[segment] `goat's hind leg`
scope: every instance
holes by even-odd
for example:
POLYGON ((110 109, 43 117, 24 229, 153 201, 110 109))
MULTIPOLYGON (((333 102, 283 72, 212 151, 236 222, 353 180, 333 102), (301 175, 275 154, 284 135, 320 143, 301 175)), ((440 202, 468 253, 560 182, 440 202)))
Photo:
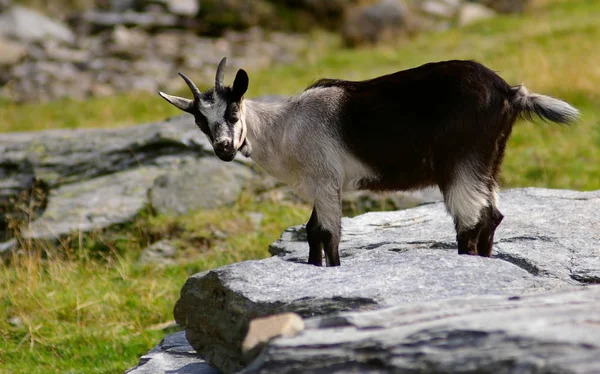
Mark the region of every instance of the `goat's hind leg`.
POLYGON ((481 230, 479 234, 477 246, 477 255, 485 257, 491 257, 495 231, 496 229, 503 219, 503 215, 499 212, 495 206, 492 205, 484 210, 482 217, 483 224, 481 230))
POLYGON ((489 222, 489 215, 485 213, 492 204, 489 191, 486 184, 476 171, 467 167, 463 167, 463 169, 458 171, 455 178, 447 185, 442 188, 447 209, 452 216, 454 220, 457 235, 458 249, 459 254, 479 255, 479 240, 484 232, 492 226, 489 222))

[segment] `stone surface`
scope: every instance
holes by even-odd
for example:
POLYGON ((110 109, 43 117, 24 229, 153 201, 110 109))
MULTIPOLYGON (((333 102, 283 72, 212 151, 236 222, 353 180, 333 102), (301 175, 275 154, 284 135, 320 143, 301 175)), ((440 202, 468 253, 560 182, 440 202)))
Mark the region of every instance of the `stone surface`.
POLYGON ((200 8, 200 0, 165 0, 168 9, 171 13, 179 15, 192 17, 197 15, 200 8))
POLYGON ((596 312, 600 306, 600 285, 571 291, 509 298, 505 297, 478 297, 439 301, 358 313, 346 313, 307 320, 304 332, 295 337, 275 339, 255 362, 246 369, 243 373, 391 373, 598 373, 600 366, 600 315, 596 312))
POLYGON ((600 217, 596 214, 600 206, 600 192, 581 192, 539 189, 518 189, 502 192, 500 208, 506 217, 496 234, 493 258, 458 256, 452 221, 440 202, 398 212, 370 213, 350 219, 343 219, 342 241, 340 246, 342 267, 322 268, 306 265, 308 248, 303 227, 289 228, 270 249, 274 257, 259 261, 248 261, 197 274, 189 278, 183 288, 174 312, 177 323, 186 328, 187 338, 200 355, 225 372, 232 372, 243 367, 241 344, 251 319, 282 312, 295 312, 304 317, 330 314, 341 311, 373 309, 390 306, 404 306, 423 302, 484 295, 503 295, 516 296, 528 293, 578 287, 600 281, 600 217))
POLYGON ((27 54, 27 50, 25 46, 18 42, 13 41, 2 38, 0 38, 0 66, 6 66, 15 64, 21 61, 27 54))
POLYGON ((147 194, 155 178, 163 172, 157 167, 143 167, 91 179, 84 182, 65 185, 58 188, 50 193, 48 206, 40 218, 34 221, 23 230, 22 235, 26 238, 53 238, 74 232, 87 232, 97 229, 106 228, 118 224, 132 221, 147 205, 147 194))
POLYGON ((157 212, 172 215, 178 215, 203 209, 211 209, 221 206, 230 204, 236 201, 245 183, 255 175, 248 167, 234 163, 225 163, 217 158, 188 159, 178 164, 176 169, 168 171, 163 175, 155 180, 150 192, 150 201, 152 206, 157 212))
POLYGON ((16 39, 23 42, 39 41, 47 39, 52 39, 67 43, 73 43, 75 40, 75 36, 69 28, 60 22, 51 19, 37 12, 18 5, 15 5, 0 13, 0 37, 2 35, 16 39))
POLYGON ((464 26, 472 23, 491 18, 495 16, 495 11, 481 4, 473 3, 466 3, 460 8, 457 21, 460 26, 464 26))
POLYGON ((166 337, 154 348, 146 354, 140 358, 139 364, 125 373, 129 374, 221 374, 219 370, 211 366, 197 356, 194 351, 185 338, 184 332, 177 332, 166 337))

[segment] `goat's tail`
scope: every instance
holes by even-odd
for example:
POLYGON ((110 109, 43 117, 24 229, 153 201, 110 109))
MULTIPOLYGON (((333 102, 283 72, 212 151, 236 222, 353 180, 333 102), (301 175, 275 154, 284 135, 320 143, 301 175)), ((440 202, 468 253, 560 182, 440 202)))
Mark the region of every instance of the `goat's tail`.
POLYGON ((548 96, 533 93, 529 93, 526 87, 524 85, 513 87, 515 94, 514 102, 521 117, 531 121, 534 114, 538 116, 543 120, 561 124, 570 124, 578 119, 580 114, 578 110, 569 104, 561 100, 548 96))

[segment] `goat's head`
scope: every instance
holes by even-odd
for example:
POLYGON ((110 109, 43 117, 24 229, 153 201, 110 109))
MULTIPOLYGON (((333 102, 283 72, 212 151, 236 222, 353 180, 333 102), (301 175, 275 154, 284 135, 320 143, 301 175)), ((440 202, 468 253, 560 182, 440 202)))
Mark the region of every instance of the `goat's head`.
POLYGON ((223 81, 226 58, 223 58, 217 69, 214 87, 202 94, 197 87, 185 74, 179 73, 190 89, 193 95, 193 100, 170 95, 160 92, 160 96, 179 109, 193 115, 197 126, 205 133, 210 141, 217 156, 224 161, 229 161, 233 160, 238 150, 248 158, 252 150, 246 138, 247 129, 241 113, 243 97, 248 87, 249 79, 247 73, 243 70, 238 70, 233 85, 225 87, 223 81))

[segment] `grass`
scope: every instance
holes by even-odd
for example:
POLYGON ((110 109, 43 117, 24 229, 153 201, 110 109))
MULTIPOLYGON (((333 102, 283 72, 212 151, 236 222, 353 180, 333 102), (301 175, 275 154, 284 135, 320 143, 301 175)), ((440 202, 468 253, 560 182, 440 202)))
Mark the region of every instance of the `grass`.
MULTIPOLYGON (((157 217, 148 215, 121 229, 95 233, 82 238, 75 236, 64 239, 58 248, 46 250, 48 258, 42 259, 40 250, 29 256, 17 256, 0 268, 0 372, 13 373, 111 373, 122 372, 135 364, 140 355, 159 342, 166 332, 164 328, 172 323, 172 310, 180 289, 189 276, 198 272, 229 263, 268 256, 267 247, 286 227, 300 223, 309 213, 308 207, 298 204, 279 202, 269 197, 262 199, 244 192, 234 207, 194 213, 183 217, 157 217), (159 238, 175 238, 180 255, 178 264, 169 266, 143 265, 138 260, 142 248, 159 238), (256 229, 248 216, 250 212, 263 214, 260 229, 256 229)), ((24 243, 24 248, 37 249, 47 246, 42 242, 24 243)))
MULTIPOLYGON (((235 206, 178 217, 145 215, 126 227, 64 239, 58 248, 48 249, 46 258, 41 255, 45 243, 24 243, 32 252, 0 267, 0 373, 36 373, 59 372, 107 373, 120 372, 131 366, 165 334, 164 326, 172 322, 172 308, 187 277, 195 272, 237 261, 268 256, 267 247, 285 227, 306 221, 309 211, 306 205, 280 202, 273 198, 263 199, 245 192, 235 206), (159 267, 139 264, 138 258, 142 248, 160 238, 175 239, 181 255, 177 265, 159 267), (260 229, 256 229, 247 217, 248 212, 261 212, 264 216, 260 229)), ((582 120, 574 126, 566 128, 545 124, 518 123, 508 147, 502 176, 504 187, 535 186, 589 190, 600 188, 600 64, 600 50, 596 47, 600 36, 600 1, 545 0, 536 2, 528 15, 503 17, 439 34, 422 35, 407 43, 354 50, 332 48, 327 54, 305 56, 301 63, 264 71, 250 72, 250 96, 275 93, 288 94, 300 91, 311 81, 324 76, 363 79, 432 61, 456 58, 473 58, 488 65, 513 84, 525 83, 530 90, 563 98, 582 110, 582 120)), ((133 93, 114 97, 83 101, 65 100, 49 103, 19 105, 0 102, 0 131, 26 131, 53 128, 120 126, 162 119, 177 112, 153 94, 133 93)))

